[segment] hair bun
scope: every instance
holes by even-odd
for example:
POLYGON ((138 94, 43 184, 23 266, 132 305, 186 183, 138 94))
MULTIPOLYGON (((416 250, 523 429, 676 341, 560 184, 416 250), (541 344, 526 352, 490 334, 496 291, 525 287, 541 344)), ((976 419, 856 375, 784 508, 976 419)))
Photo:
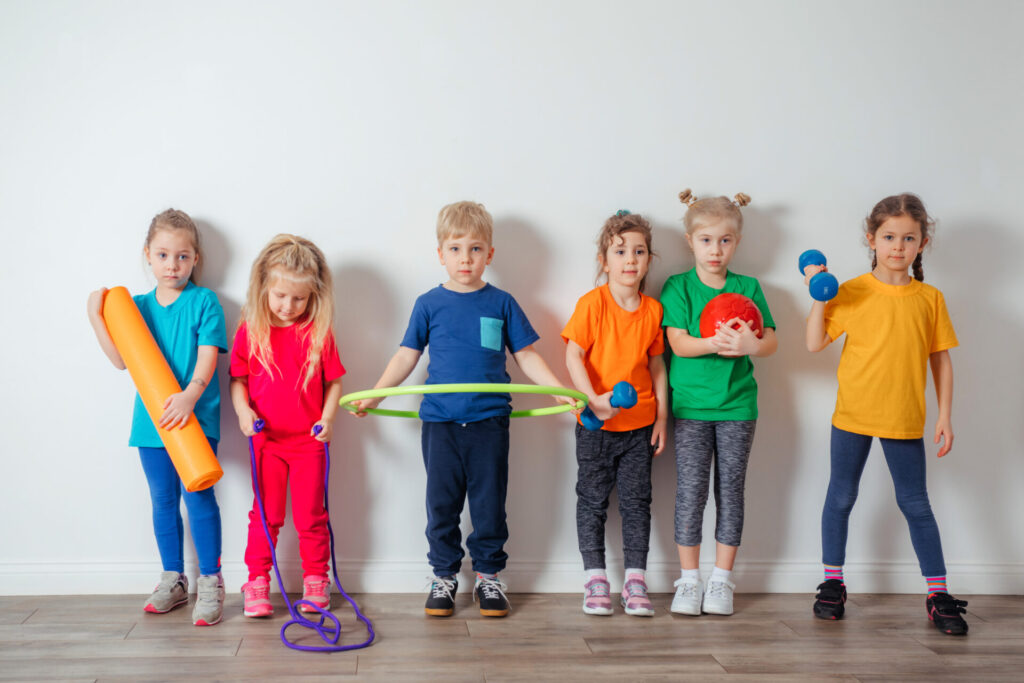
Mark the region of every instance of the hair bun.
POLYGON ((737 206, 742 207, 747 205, 751 202, 751 198, 747 195, 743 193, 737 193, 734 198, 734 202, 737 206))
POLYGON ((688 206, 692 205, 697 199, 693 194, 690 188, 687 188, 679 193, 679 200, 684 204, 688 206))

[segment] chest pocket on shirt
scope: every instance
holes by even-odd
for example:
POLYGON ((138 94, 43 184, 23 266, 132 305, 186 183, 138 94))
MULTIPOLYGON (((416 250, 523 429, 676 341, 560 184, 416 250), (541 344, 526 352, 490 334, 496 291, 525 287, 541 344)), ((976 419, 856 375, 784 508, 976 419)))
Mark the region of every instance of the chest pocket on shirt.
POLYGON ((503 325, 503 320, 489 317, 480 317, 480 342, 483 347, 496 351, 501 351, 503 337, 502 333, 503 325))

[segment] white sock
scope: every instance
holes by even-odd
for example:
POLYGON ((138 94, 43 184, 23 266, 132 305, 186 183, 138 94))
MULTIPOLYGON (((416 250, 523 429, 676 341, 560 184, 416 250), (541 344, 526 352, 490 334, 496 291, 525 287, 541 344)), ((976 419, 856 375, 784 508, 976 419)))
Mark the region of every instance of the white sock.
POLYGON ((599 577, 607 579, 606 569, 602 568, 595 568, 591 569, 585 570, 586 576, 588 580, 595 577, 599 577))
POLYGON ((637 568, 625 568, 625 576, 628 577, 635 574, 639 575, 641 579, 646 580, 646 573, 645 569, 637 568))
POLYGON ((731 580, 732 570, 723 569, 715 565, 714 567, 709 581, 717 581, 722 582, 731 580))
POLYGON ((700 573, 699 569, 681 569, 681 579, 696 582, 700 582, 700 573))

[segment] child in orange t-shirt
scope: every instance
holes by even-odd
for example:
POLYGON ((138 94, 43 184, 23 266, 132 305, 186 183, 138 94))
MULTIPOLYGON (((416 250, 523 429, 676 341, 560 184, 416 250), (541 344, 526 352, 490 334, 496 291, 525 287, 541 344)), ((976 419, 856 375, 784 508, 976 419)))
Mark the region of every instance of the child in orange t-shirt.
POLYGON ((650 534, 651 460, 664 449, 667 425, 667 393, 661 303, 643 293, 652 254, 650 223, 639 215, 622 210, 606 221, 598 240, 599 275, 607 273, 607 282, 581 297, 561 336, 567 341, 566 366, 577 389, 588 396, 590 408, 604 423, 600 430, 589 431, 580 424, 576 425, 577 487, 577 532, 586 575, 583 612, 602 616, 612 614, 610 586, 605 569, 605 525, 610 492, 617 485, 623 536, 625 580, 620 600, 627 614, 646 617, 654 614, 647 592, 645 573, 650 534), (612 386, 626 380, 636 389, 637 405, 624 411, 611 405, 612 386))

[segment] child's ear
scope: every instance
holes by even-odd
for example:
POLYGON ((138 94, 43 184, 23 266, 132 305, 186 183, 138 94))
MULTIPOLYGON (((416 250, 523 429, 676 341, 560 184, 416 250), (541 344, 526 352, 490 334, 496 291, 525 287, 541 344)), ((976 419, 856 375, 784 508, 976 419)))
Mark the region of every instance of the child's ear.
POLYGON ((492 245, 489 250, 488 255, 486 261, 486 265, 490 265, 492 261, 494 254, 495 249, 492 245))
POLYGON ((440 264, 443 265, 445 264, 443 252, 441 247, 439 246, 437 249, 438 256, 440 264))

